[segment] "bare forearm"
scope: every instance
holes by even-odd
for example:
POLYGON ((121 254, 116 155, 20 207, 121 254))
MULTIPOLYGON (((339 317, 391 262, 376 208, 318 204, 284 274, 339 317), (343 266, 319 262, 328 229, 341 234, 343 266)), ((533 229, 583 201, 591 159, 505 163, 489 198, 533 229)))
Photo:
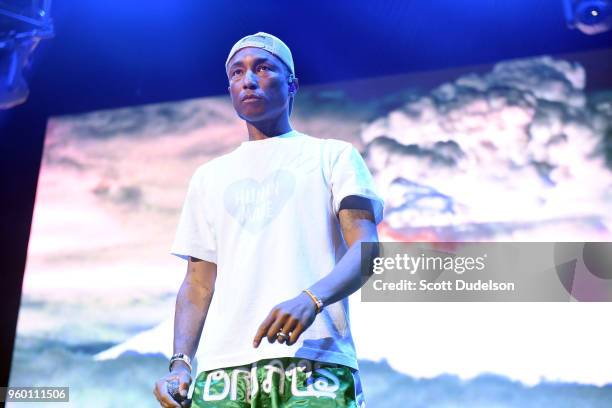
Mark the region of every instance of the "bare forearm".
MULTIPOLYGON (((325 306, 332 304, 350 295, 359 289, 366 281, 366 277, 361 274, 361 242, 378 242, 376 234, 369 237, 365 237, 354 242, 330 273, 309 288, 312 292, 320 298, 325 306)), ((374 253, 369 254, 370 257, 375 256, 376 248, 374 253)))
POLYGON ((213 294, 210 290, 199 288, 184 281, 178 293, 176 303, 174 327, 174 353, 186 353, 193 359, 197 348, 213 294))

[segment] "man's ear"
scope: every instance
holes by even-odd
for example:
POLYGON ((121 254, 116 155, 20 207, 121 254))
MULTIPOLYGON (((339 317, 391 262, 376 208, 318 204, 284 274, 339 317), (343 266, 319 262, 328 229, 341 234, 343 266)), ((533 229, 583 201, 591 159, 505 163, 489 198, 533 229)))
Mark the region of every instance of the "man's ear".
POLYGON ((296 94, 299 87, 299 82, 298 78, 291 75, 290 77, 289 86, 289 92, 293 95, 295 95, 296 94))

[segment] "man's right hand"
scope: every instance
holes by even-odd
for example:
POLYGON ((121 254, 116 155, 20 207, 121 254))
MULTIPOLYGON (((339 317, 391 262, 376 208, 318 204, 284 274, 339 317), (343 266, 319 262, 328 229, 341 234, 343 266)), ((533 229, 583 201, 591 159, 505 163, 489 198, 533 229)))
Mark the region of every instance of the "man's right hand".
POLYGON ((182 408, 191 406, 191 400, 187 399, 188 392, 192 379, 187 367, 180 366, 173 369, 173 371, 158 380, 155 384, 153 393, 159 402, 161 407, 168 408, 182 408))

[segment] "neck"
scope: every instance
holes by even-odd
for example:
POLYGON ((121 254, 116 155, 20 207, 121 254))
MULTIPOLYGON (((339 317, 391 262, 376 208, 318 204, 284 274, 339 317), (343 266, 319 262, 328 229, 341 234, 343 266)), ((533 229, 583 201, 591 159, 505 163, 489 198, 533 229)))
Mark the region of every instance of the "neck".
POLYGON ((273 122, 246 122, 246 124, 249 136, 249 141, 261 140, 287 133, 293 130, 289 121, 285 115, 284 120, 275 121, 273 122))

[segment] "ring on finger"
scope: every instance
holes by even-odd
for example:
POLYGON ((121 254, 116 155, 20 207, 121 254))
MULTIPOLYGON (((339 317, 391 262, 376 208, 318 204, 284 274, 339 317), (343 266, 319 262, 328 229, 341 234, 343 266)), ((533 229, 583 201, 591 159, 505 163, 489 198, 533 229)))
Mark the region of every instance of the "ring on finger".
POLYGON ((277 334, 277 338, 281 338, 285 340, 289 339, 289 335, 285 333, 281 332, 278 332, 277 334))

